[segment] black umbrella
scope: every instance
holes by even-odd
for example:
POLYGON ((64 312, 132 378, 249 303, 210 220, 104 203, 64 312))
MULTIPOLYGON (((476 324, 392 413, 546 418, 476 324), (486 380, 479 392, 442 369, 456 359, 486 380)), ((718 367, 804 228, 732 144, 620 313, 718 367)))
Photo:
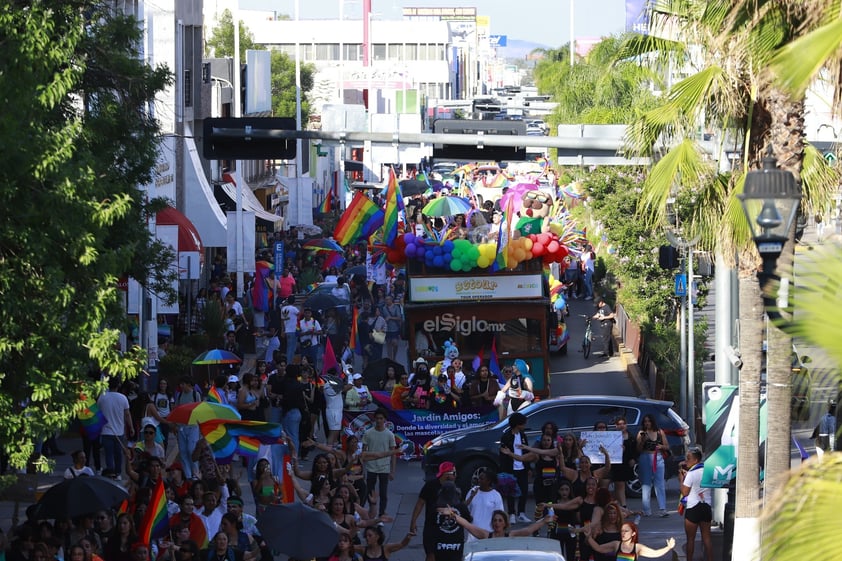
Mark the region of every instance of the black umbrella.
POLYGON ((401 194, 405 197, 422 194, 432 187, 425 182, 415 179, 407 179, 399 182, 401 189, 401 194))
POLYGON ((257 527, 271 549, 297 559, 306 559, 329 556, 338 542, 338 533, 332 520, 326 513, 297 502, 283 505, 270 505, 258 520, 257 527))
POLYGON ((49 488, 38 502, 36 509, 36 518, 41 519, 48 519, 68 517, 72 518, 109 509, 118 505, 124 500, 128 498, 128 493, 124 488, 110 479, 101 477, 81 476, 66 480, 49 488))
POLYGON ((405 366, 393 360, 386 358, 381 358, 368 363, 362 373, 366 385, 375 385, 385 378, 385 374, 388 367, 394 366, 396 374, 396 380, 399 380, 401 375, 406 372, 405 366))
POLYGON ((358 266, 351 267, 347 269, 343 272, 343 275, 348 282, 354 276, 359 275, 365 279, 367 275, 367 270, 365 265, 356 265, 358 266))

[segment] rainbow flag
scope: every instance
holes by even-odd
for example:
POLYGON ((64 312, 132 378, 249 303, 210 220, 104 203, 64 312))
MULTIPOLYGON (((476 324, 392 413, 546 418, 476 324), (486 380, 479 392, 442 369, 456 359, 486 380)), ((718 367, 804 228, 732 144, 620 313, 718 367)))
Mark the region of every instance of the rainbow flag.
POLYGON ((217 388, 214 384, 208 392, 205 401, 212 403, 227 404, 227 399, 219 393, 217 388))
POLYGON ((256 438, 247 436, 241 436, 237 438, 237 453, 242 456, 251 457, 255 457, 258 455, 260 444, 260 440, 256 438))
POLYGON ((80 424, 80 431, 90 440, 94 440, 98 438, 107 422, 106 418, 99 408, 95 400, 89 398, 83 394, 79 397, 85 404, 84 409, 77 414, 80 424))
POLYGON ((496 376, 501 388, 504 386, 506 382, 499 364, 498 359, 496 348, 496 341, 497 340, 493 339, 491 349, 489 363, 489 371, 496 376))
POLYGON ((472 369, 474 373, 477 373, 482 364, 484 351, 484 346, 480 351, 474 358, 472 362, 472 369))
POLYGON ((264 444, 275 444, 282 435, 281 425, 277 423, 270 423, 261 421, 235 420, 214 420, 199 424, 200 431, 210 446, 212 452, 218 463, 231 463, 234 453, 241 449, 248 450, 254 441, 264 444), (244 444, 240 442, 243 437, 247 438, 244 444))
POLYGON ((345 263, 345 259, 342 253, 338 252, 329 252, 322 266, 323 270, 327 269, 331 267, 335 267, 339 268, 345 263))
POLYGON ((151 498, 146 512, 140 526, 139 533, 139 540, 147 545, 151 544, 153 540, 163 537, 168 532, 167 500, 164 486, 163 479, 159 479, 153 490, 151 498))
POLYGON ((384 211, 377 206, 374 202, 361 192, 357 192, 343 213, 334 231, 333 238, 342 246, 350 245, 360 238, 369 238, 384 222, 384 211))
POLYGON ((508 178, 502 173, 497 173, 493 179, 489 187, 496 188, 501 188, 507 186, 509 182, 508 178))
POLYGON ((398 226, 399 212, 403 207, 403 200, 400 188, 393 168, 389 167, 389 179, 386 196, 386 200, 383 229, 383 241, 386 246, 392 246, 398 234, 398 226))
POLYGON ((327 190, 325 197, 320 206, 318 210, 320 214, 325 214, 329 213, 331 209, 332 195, 332 188, 327 190))
MULTIPOLYGON (((327 375, 329 368, 335 368, 337 374, 341 374, 342 369, 336 358, 335 352, 329 337, 326 337, 323 361, 322 375, 327 375)), ((323 379, 319 375, 318 380, 319 386, 324 385, 323 379)))
POLYGON ((351 326, 349 345, 350 349, 357 355, 362 355, 363 351, 361 343, 360 343, 358 327, 359 316, 359 312, 357 308, 353 307, 351 326))

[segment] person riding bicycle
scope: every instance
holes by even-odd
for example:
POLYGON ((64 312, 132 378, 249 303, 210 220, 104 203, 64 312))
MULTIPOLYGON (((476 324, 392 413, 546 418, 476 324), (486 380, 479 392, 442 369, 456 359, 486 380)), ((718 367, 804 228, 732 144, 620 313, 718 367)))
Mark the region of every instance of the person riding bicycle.
POLYGON ((613 325, 616 317, 614 311, 606 302, 604 296, 599 296, 597 304, 597 313, 592 316, 591 319, 600 320, 602 336, 604 343, 604 351, 603 356, 608 357, 613 356, 613 325))

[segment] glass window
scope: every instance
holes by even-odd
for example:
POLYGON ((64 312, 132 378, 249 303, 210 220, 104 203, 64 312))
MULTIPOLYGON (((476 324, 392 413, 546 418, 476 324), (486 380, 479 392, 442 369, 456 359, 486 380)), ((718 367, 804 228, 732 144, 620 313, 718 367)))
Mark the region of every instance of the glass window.
POLYGON ((389 60, 402 60, 402 45, 397 44, 388 44, 388 56, 389 60))
POLYGON ((614 424, 614 421, 617 417, 624 416, 628 419, 637 417, 637 414, 632 410, 622 406, 603 404, 586 405, 577 405, 574 409, 575 412, 572 420, 573 426, 577 431, 588 430, 592 431, 594 426, 598 422, 603 422, 610 426, 614 424))
POLYGON ((332 60, 338 60, 339 56, 339 44, 316 44, 316 59, 319 60, 331 61, 332 60))
POLYGON ((428 45, 423 44, 419 44, 421 45, 418 45, 418 60, 429 60, 428 51, 428 45))
POLYGON ((573 408, 569 406, 546 407, 546 406, 531 414, 527 411, 528 423, 527 423, 529 442, 533 443, 540 433, 541 427, 548 422, 554 422, 559 428, 560 433, 566 432, 571 423, 571 412, 573 408))
POLYGON ((294 60, 295 54, 295 45, 280 45, 278 48, 279 51, 287 55, 290 59, 294 60))
POLYGON ((444 51, 444 45, 429 45, 429 60, 445 60, 444 51))
POLYGON ((374 44, 372 50, 372 60, 386 60, 386 44, 374 44))
POLYGON ((404 56, 405 60, 417 60, 418 54, 418 45, 412 44, 408 44, 404 46, 404 56))
MULTIPOLYGON (((314 60, 314 44, 300 44, 299 47, 300 56, 302 61, 310 61, 314 60)), ((293 61, 295 56, 294 49, 293 45, 293 61)))

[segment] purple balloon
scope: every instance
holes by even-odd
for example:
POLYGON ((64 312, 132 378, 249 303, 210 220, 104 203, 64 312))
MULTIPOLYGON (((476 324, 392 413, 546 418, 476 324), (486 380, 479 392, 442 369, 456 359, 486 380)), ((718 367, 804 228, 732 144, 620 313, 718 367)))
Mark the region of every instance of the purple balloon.
POLYGON ((405 249, 405 254, 409 257, 414 257, 417 251, 417 246, 413 243, 408 243, 405 249))

